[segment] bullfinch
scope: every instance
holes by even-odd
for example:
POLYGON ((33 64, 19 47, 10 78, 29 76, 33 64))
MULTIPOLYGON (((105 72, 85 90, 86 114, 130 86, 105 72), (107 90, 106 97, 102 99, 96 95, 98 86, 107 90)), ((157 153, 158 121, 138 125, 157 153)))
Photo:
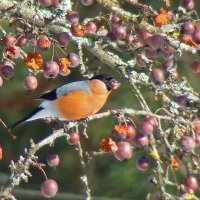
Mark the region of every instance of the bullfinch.
POLYGON ((92 79, 68 83, 60 87, 37 96, 33 99, 39 99, 44 100, 39 106, 28 115, 19 121, 9 126, 8 129, 9 131, 22 123, 31 121, 39 119, 50 118, 55 118, 61 120, 70 121, 83 119, 98 112, 104 105, 111 91, 118 88, 120 84, 115 78, 109 75, 97 75, 91 78, 92 79))

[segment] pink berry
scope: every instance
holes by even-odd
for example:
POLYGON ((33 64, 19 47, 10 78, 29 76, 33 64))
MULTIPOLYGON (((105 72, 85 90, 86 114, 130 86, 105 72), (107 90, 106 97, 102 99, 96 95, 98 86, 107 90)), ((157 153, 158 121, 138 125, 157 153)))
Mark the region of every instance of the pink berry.
POLYGON ((26 76, 23 82, 23 86, 25 90, 30 90, 28 91, 35 90, 37 88, 38 82, 36 77, 34 76, 26 76))
POLYGON ((94 22, 90 21, 88 23, 87 21, 86 28, 87 33, 88 32, 95 33, 97 30, 97 26, 94 22))
POLYGON ((116 26, 113 30, 112 33, 113 31, 114 36, 118 39, 124 39, 126 36, 126 29, 124 27, 120 26, 116 26))
POLYGON ((17 45, 22 46, 23 46, 27 43, 27 39, 26 36, 25 36, 21 34, 22 35, 18 35, 17 40, 17 45))
POLYGON ((151 73, 152 77, 153 80, 155 84, 162 84, 164 81, 164 74, 162 70, 157 68, 154 68, 151 73))
POLYGON ((77 54, 73 53, 70 53, 67 58, 69 58, 67 59, 71 62, 71 66, 69 67, 76 67, 80 65, 80 58, 77 54))
POLYGON ((81 0, 81 3, 85 6, 89 6, 93 4, 94 2, 94 0, 81 0))
POLYGON ((195 73, 196 73, 200 74, 200 60, 197 60, 193 62, 191 66, 192 71, 195 73))
POLYGON ((127 44, 131 44, 132 43, 134 39, 133 35, 129 34, 126 34, 125 41, 127 44))
POLYGON ((200 29, 195 29, 193 35, 193 37, 196 43, 197 42, 199 45, 200 41, 200 29))
POLYGON ((59 72, 59 65, 54 61, 46 61, 48 62, 44 63, 43 67, 43 71, 45 78, 56 78, 59 72))
POLYGON ((68 11, 66 15, 66 19, 72 24, 78 24, 79 22, 79 16, 78 12, 74 11, 68 11))
POLYGON ((0 75, 0 87, 4 86, 3 85, 3 79, 0 75))
POLYGON ((172 68, 174 64, 174 63, 173 59, 168 59, 170 60, 166 60, 162 65, 163 70, 169 71, 171 68, 172 70, 172 68))
POLYGON ((153 48, 148 47, 144 49, 146 50, 143 52, 145 52, 145 56, 150 59, 156 58, 158 55, 158 51, 151 49, 153 48))
POLYGON ((57 35, 57 40, 59 44, 61 47, 65 47, 69 44, 70 40, 69 34, 66 32, 62 32, 57 35))
POLYGON ((69 134, 70 136, 69 140, 68 138, 68 143, 71 145, 77 145, 80 140, 80 136, 79 133, 75 132, 69 134))
POLYGON ((140 157, 139 157, 137 161, 136 166, 139 170, 144 171, 145 171, 149 168, 150 162, 148 157, 144 156, 140 157))
POLYGON ((137 26, 135 29, 136 35, 137 33, 137 37, 139 41, 139 42, 144 43, 147 39, 147 38, 151 37, 151 34, 148 33, 142 29, 138 28, 137 26))
POLYGON ((52 5, 52 0, 39 0, 39 3, 44 7, 48 7, 52 5))
POLYGON ((44 196, 48 198, 55 196, 58 190, 58 186, 56 181, 52 179, 48 179, 44 181, 41 186, 41 191, 44 196))
POLYGON ((194 31, 194 26, 192 22, 191 21, 187 21, 183 23, 183 30, 184 34, 188 34, 191 35, 194 31))
POLYGON ((10 34, 6 34, 3 38, 2 42, 3 42, 4 47, 8 48, 15 45, 16 42, 16 38, 10 34))
POLYGON ((136 132, 136 128, 135 130, 134 126, 130 125, 127 125, 126 130, 126 139, 131 140, 135 138, 136 132))
POLYGON ((2 77, 9 80, 13 78, 14 76, 15 75, 13 66, 9 65, 5 65, 1 68, 1 72, 0 70, 2 76, 4 76, 2 77))
POLYGON ((56 167, 59 163, 60 160, 58 155, 56 154, 51 154, 47 156, 47 161, 48 165, 52 167, 56 167))
POLYGON ((148 37, 145 41, 146 44, 154 50, 158 50, 163 48, 164 44, 164 38, 160 35, 153 35, 155 36, 148 37))
POLYGON ((182 150, 188 153, 193 151, 195 148, 196 144, 195 140, 191 137, 187 136, 183 136, 180 141, 180 146, 182 150))
POLYGON ((112 15, 111 21, 113 24, 117 24, 120 20, 120 18, 118 16, 114 15, 113 17, 112 15))
POLYGON ((131 143, 125 142, 121 142, 117 144, 118 150, 113 153, 116 158, 120 161, 128 160, 128 159, 132 158, 133 154, 132 147, 130 144, 131 143))
POLYGON ((16 46, 11 46, 8 48, 6 48, 5 53, 8 58, 17 59, 20 55, 21 50, 20 47, 16 46))
POLYGON ((195 190, 198 188, 198 184, 197 179, 193 176, 189 175, 191 176, 187 176, 184 182, 184 186, 190 189, 195 190))
POLYGON ((103 36, 107 36, 108 34, 108 30, 106 29, 101 29, 99 32, 100 35, 103 36))
POLYGON ((176 98, 176 102, 181 106, 186 106, 189 102, 189 100, 186 96, 182 95, 183 96, 179 96, 176 98))
POLYGON ((60 2, 60 0, 52 0, 52 5, 54 10, 57 8, 60 2))
POLYGON ((146 122, 150 123, 153 127, 156 127, 158 125, 154 117, 150 116, 146 118, 145 118, 144 122, 146 122))
POLYGON ((182 0, 181 3, 187 10, 193 10, 195 5, 193 0, 182 0))
POLYGON ((149 135, 153 132, 154 128, 154 126, 150 123, 147 121, 146 121, 142 122, 142 124, 140 125, 140 129, 141 133, 146 134, 144 135, 149 135))
POLYGON ((136 58, 136 62, 138 66, 142 68, 146 68, 147 66, 146 62, 142 57, 141 55, 137 55, 136 58))
POLYGON ((149 145, 149 140, 147 136, 148 135, 146 135, 142 133, 138 133, 140 134, 136 134, 135 141, 136 144, 141 148, 143 148, 149 145))

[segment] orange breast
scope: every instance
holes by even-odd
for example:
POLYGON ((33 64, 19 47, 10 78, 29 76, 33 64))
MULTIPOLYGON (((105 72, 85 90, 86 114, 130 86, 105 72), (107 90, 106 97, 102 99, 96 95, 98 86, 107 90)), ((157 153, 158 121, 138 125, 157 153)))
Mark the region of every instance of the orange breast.
POLYGON ((100 110, 102 108, 106 101, 109 94, 110 93, 102 94, 97 94, 91 93, 93 94, 88 94, 83 91, 73 91, 66 95, 62 97, 61 97, 54 101, 54 104, 57 108, 61 114, 63 118, 67 119, 68 120, 76 120, 80 119, 85 118, 90 115, 94 114, 100 110))

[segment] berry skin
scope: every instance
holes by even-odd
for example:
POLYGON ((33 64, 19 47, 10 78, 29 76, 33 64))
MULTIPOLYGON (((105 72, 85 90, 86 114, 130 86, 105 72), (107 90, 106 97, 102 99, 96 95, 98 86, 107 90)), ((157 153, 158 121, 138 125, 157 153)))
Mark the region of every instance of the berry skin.
POLYGON ((69 134, 70 136, 70 138, 66 141, 71 145, 77 145, 80 140, 80 136, 79 133, 75 132, 69 134))
POLYGON ((48 179, 44 181, 41 186, 41 191, 44 196, 48 198, 55 196, 58 190, 58 186, 56 181, 52 179, 48 179))
POLYGON ((182 0, 181 2, 182 6, 184 6, 187 10, 191 11, 189 10, 193 10, 195 5, 193 0, 182 0))
POLYGON ((180 96, 176 98, 176 102, 181 106, 187 106, 189 102, 189 99, 185 96, 180 96))
POLYGON ((152 77, 153 80, 155 84, 162 84, 164 80, 164 74, 162 70, 158 68, 154 68, 151 73, 152 77))
POLYGON ((39 0, 39 4, 40 2, 41 6, 46 7, 48 7, 52 5, 52 0, 39 0))
POLYGON ((136 144, 141 148, 143 148, 149 145, 149 140, 147 136, 148 135, 146 135, 142 133, 138 133, 140 134, 136 134, 135 141, 136 144))
POLYGON ((186 190, 190 189, 194 191, 198 188, 198 184, 197 179, 193 176, 189 175, 191 176, 187 176, 184 182, 184 185, 186 190))
POLYGON ((48 50, 46 49, 50 48, 51 44, 51 42, 47 36, 45 35, 40 35, 37 39, 37 47, 42 50, 48 50))
POLYGON ((11 65, 4 64, 4 65, 5 66, 1 67, 0 72, 1 76, 4 76, 2 77, 8 80, 12 79, 13 78, 15 74, 14 71, 14 67, 11 65))
POLYGON ((194 129, 196 130, 194 130, 196 134, 200 134, 200 119, 198 118, 197 117, 194 121, 195 125, 194 123, 194 129))
POLYGON ((200 74, 200 60, 197 60, 193 62, 191 66, 192 71, 195 73, 200 74))
POLYGON ((24 46, 27 42, 27 40, 26 36, 25 36, 21 34, 21 36, 20 34, 17 38, 17 45, 22 46, 24 46))
POLYGON ((173 59, 168 59, 170 60, 166 60, 163 64, 162 66, 163 70, 168 71, 171 69, 172 69, 174 63, 173 59))
POLYGON ((145 118, 144 122, 147 122, 151 124, 154 128, 157 127, 158 124, 157 123, 154 117, 148 116, 150 117, 145 118))
POLYGON ((29 91, 34 90, 37 88, 38 82, 36 77, 34 76, 26 76, 23 82, 23 85, 24 89, 29 91))
POLYGON ((88 23, 87 21, 86 28, 87 33, 88 32, 95 33, 97 30, 97 26, 94 22, 90 21, 88 23))
POLYGON ((94 0, 81 0, 81 3, 85 6, 89 6, 93 4, 94 2, 94 0))
POLYGON ((195 148, 196 144, 195 140, 191 137, 187 136, 185 136, 181 138, 180 142, 180 146, 182 150, 188 153, 192 152, 195 148))
POLYGON ((3 79, 0 75, 0 87, 4 86, 3 85, 3 79))
POLYGON ((114 15, 113 17, 112 15, 111 21, 113 24, 117 24, 120 20, 120 18, 118 16, 114 15))
POLYGON ((8 48, 14 46, 16 42, 16 38, 10 34, 6 34, 3 38, 2 42, 4 46, 4 47, 8 48))
POLYGON ((20 55, 21 50, 20 47, 16 46, 12 46, 10 47, 5 49, 5 56, 8 58, 17 59, 20 55))
POLYGON ((145 41, 146 44, 154 50, 156 51, 157 50, 162 49, 162 48, 164 45, 164 40, 162 36, 158 35, 153 35, 155 36, 148 37, 145 41))
POLYGON ((60 160, 58 155, 56 154, 51 154, 47 156, 47 161, 48 165, 52 167, 56 167, 59 163, 60 160))
POLYGON ((133 35, 129 34, 127 34, 125 38, 125 42, 128 44, 131 44, 132 43, 134 39, 133 35))
POLYGON ((149 163, 149 158, 145 156, 141 156, 143 157, 139 157, 137 161, 136 166, 139 170, 144 171, 145 171, 149 168, 150 162, 149 163))
POLYGON ((195 28, 197 29, 194 30, 193 37, 196 43, 197 42, 199 45, 200 41, 200 29, 195 28))
POLYGON ((44 62, 43 71, 45 78, 56 78, 59 72, 59 65, 54 61, 47 61, 45 64, 44 62))
POLYGON ((136 129, 131 125, 127 125, 126 130, 126 139, 131 140, 135 138, 136 133, 136 129))
POLYGON ((149 122, 148 121, 145 121, 140 125, 140 129, 141 133, 146 134, 144 135, 148 135, 152 134, 153 130, 154 130, 154 126, 149 122))
POLYGON ((62 32, 57 35, 57 40, 60 46, 63 47, 67 47, 65 46, 69 45, 70 39, 69 34, 66 32, 62 32))
POLYGON ((71 66, 69 67, 76 67, 80 65, 80 58, 77 54, 73 53, 70 53, 67 57, 70 62, 71 62, 71 66))
POLYGON ((79 22, 79 16, 78 12, 74 11, 68 11, 66 15, 66 19, 72 24, 78 24, 79 22))
POLYGON ((118 150, 113 153, 116 158, 120 161, 122 161, 126 160, 131 159, 133 155, 132 146, 131 147, 130 143, 126 142, 121 142, 117 144, 118 150))
POLYGON ((126 29, 124 27, 120 26, 116 26, 113 30, 112 33, 113 31, 114 36, 118 39, 125 39, 126 35, 126 29))
POLYGON ((191 35, 194 31, 194 26, 192 22, 191 21, 187 21, 185 22, 184 22, 183 26, 183 30, 184 34, 188 34, 191 35))
POLYGON ((151 49, 153 48, 148 47, 144 49, 146 50, 143 52, 145 52, 145 56, 150 59, 156 58, 158 54, 158 51, 151 49))

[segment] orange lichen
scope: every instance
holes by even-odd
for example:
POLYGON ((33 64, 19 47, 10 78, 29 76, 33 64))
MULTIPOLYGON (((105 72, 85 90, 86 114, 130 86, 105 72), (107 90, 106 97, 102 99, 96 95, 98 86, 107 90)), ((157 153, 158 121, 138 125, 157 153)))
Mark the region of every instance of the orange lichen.
POLYGON ((24 61, 28 68, 34 71, 36 71, 42 66, 43 60, 40 54, 39 54, 32 52, 28 52, 27 56, 24 58, 24 61))
POLYGON ((160 12, 154 19, 155 24, 156 26, 160 26, 168 24, 170 20, 169 14, 166 12, 167 11, 163 9, 165 8, 160 8, 160 12))
POLYGON ((114 152, 118 150, 118 148, 116 144, 111 138, 107 137, 105 138, 103 138, 100 143, 100 149, 105 152, 109 152, 113 151, 114 152))
POLYGON ((171 159, 171 165, 172 169, 177 170, 178 169, 180 165, 180 161, 178 160, 179 159, 174 156, 172 156, 171 159))

